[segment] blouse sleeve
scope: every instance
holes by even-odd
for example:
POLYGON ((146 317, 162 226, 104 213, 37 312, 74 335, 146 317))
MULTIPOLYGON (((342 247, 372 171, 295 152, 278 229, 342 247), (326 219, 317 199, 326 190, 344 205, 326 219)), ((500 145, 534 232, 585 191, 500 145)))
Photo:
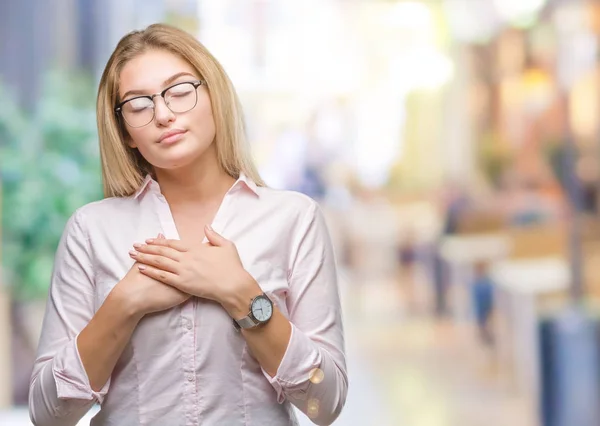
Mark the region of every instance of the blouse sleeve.
POLYGON ((94 314, 94 276, 88 238, 83 225, 83 213, 79 210, 68 220, 56 252, 55 259, 39 344, 30 382, 29 401, 30 418, 36 426, 63 426, 76 425, 95 402, 101 403, 110 385, 110 379, 99 392, 93 391, 80 358, 77 346, 77 338, 82 329, 87 326, 94 314))
POLYGON ((337 272, 331 240, 323 215, 317 204, 313 201, 301 224, 299 231, 293 243, 287 304, 292 330, 290 341, 276 375, 272 377, 263 370, 264 374, 275 389, 280 403, 287 399, 318 425, 329 425, 338 417, 345 403, 348 387, 341 308, 337 280, 337 272))

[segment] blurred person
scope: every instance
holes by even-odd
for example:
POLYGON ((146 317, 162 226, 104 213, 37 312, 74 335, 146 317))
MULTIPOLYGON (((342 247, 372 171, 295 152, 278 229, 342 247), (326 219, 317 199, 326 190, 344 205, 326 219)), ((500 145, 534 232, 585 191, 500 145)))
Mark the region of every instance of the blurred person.
POLYGON ((290 188, 296 191, 306 194, 312 198, 320 201, 325 197, 327 188, 326 189, 326 184, 322 176, 322 170, 312 165, 307 165, 303 172, 300 184, 296 187, 290 188))
POLYGON ((480 261, 475 265, 474 272, 474 278, 471 287, 471 298, 479 336, 483 344, 490 346, 493 342, 493 334, 492 330, 491 319, 494 303, 494 285, 491 277, 489 273, 489 265, 484 261, 480 261))
POLYGON ((295 190, 299 187, 305 167, 307 137, 302 132, 290 126, 285 126, 278 130, 274 138, 273 148, 268 161, 263 166, 260 171, 261 175, 273 188, 295 190))
POLYGON ((413 229, 409 229, 401 240, 398 246, 398 257, 400 264, 405 272, 409 275, 412 274, 416 261, 417 257, 417 243, 415 235, 415 231, 413 229))
POLYGON ((246 149, 241 107, 231 82, 216 59, 191 35, 160 23, 122 38, 107 64, 98 87, 97 112, 105 199, 80 207, 70 218, 58 246, 41 335, 30 384, 29 405, 31 419, 35 425, 75 425, 96 401, 102 406, 91 425, 297 425, 291 403, 320 425, 333 423, 345 403, 348 384, 336 267, 328 231, 317 203, 301 193, 265 188, 246 149))
POLYGON ((448 315, 447 289, 449 278, 449 268, 447 263, 439 252, 440 243, 439 241, 433 246, 432 263, 432 278, 434 290, 434 313, 436 317, 441 318, 448 315))
POLYGON ((455 183, 451 183, 443 190, 441 198, 442 208, 442 224, 441 231, 433 245, 432 250, 432 278, 434 289, 434 314, 439 318, 446 317, 449 313, 448 302, 447 297, 450 274, 448 262, 442 257, 440 250, 442 241, 446 236, 456 234, 459 230, 459 226, 465 214, 469 211, 471 204, 468 196, 466 192, 462 187, 455 183))
POLYGON ((468 212, 472 205, 471 201, 465 189, 457 184, 450 184, 446 190, 443 202, 444 204, 444 211, 443 234, 446 235, 451 235, 455 234, 459 231, 459 227, 461 220, 466 212, 468 212))
POLYGON ((267 180, 276 188, 282 189, 286 189, 302 193, 318 201, 322 200, 325 193, 325 183, 321 177, 319 169, 315 165, 308 162, 307 153, 307 149, 308 139, 304 133, 296 129, 290 127, 283 130, 279 133, 275 140, 275 146, 269 162, 263 169, 261 174, 267 176, 267 180))
POLYGON ((397 250, 398 261, 400 265, 399 283, 406 300, 408 310, 413 314, 417 313, 417 306, 416 293, 417 277, 416 272, 418 260, 418 244, 414 228, 409 228, 399 242, 397 250))

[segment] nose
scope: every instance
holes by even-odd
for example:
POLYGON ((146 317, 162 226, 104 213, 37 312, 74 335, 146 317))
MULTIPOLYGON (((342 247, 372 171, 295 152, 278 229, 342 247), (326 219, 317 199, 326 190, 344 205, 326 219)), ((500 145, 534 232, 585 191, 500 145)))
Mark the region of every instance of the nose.
POLYGON ((157 100, 155 97, 155 119, 157 124, 161 126, 165 126, 174 121, 175 119, 175 115, 168 107, 165 102, 163 98, 159 96, 157 100))

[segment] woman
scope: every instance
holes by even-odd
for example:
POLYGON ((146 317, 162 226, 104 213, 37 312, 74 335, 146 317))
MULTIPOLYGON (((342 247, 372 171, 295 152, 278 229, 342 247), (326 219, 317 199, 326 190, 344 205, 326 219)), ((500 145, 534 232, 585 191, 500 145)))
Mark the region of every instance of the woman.
POLYGON ((265 188, 247 153, 240 105, 229 78, 211 54, 189 34, 162 24, 124 36, 110 58, 99 84, 97 111, 105 199, 83 206, 70 217, 58 248, 40 342, 30 386, 30 415, 35 425, 75 425, 96 401, 102 405, 91 425, 296 425, 291 403, 308 415, 315 424, 332 424, 344 405, 348 386, 335 262, 324 219, 316 203, 302 194, 265 188))

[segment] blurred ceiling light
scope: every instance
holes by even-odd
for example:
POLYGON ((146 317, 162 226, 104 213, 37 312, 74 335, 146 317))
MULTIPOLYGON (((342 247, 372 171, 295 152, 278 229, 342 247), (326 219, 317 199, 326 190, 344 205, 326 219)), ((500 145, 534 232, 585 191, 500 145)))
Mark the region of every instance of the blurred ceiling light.
POLYGON ((401 92, 409 92, 413 90, 424 89, 434 90, 442 86, 452 79, 454 72, 454 65, 448 56, 430 46, 414 47, 404 54, 398 56, 392 63, 392 69, 394 85, 399 88, 401 92))
POLYGON ((385 87, 365 93, 358 100, 356 109, 355 136, 355 142, 353 146, 353 166, 359 180, 365 186, 374 188, 383 185, 388 181, 391 168, 394 163, 401 154, 402 146, 401 132, 404 126, 405 114, 405 108, 403 100, 397 97, 385 87))
POLYGON ((553 82, 550 75, 545 71, 540 69, 530 68, 523 73, 522 80, 522 84, 519 90, 519 94, 523 102, 525 108, 532 114, 539 114, 550 107, 555 95, 554 91, 553 82))
POLYGON ((473 42, 478 43, 486 43, 496 34, 499 28, 499 20, 496 12, 490 2, 486 1, 460 0, 444 0, 443 4, 443 8, 451 34, 457 41, 469 43, 473 42))
POLYGON ((429 9, 426 5, 420 2, 412 1, 404 1, 392 5, 390 9, 386 14, 383 21, 389 26, 395 28, 402 28, 422 31, 426 31, 434 26, 433 18, 429 9))
POLYGON ((538 15, 548 0, 494 0, 494 4, 500 16, 506 21, 518 27, 530 27, 535 21, 538 15))

